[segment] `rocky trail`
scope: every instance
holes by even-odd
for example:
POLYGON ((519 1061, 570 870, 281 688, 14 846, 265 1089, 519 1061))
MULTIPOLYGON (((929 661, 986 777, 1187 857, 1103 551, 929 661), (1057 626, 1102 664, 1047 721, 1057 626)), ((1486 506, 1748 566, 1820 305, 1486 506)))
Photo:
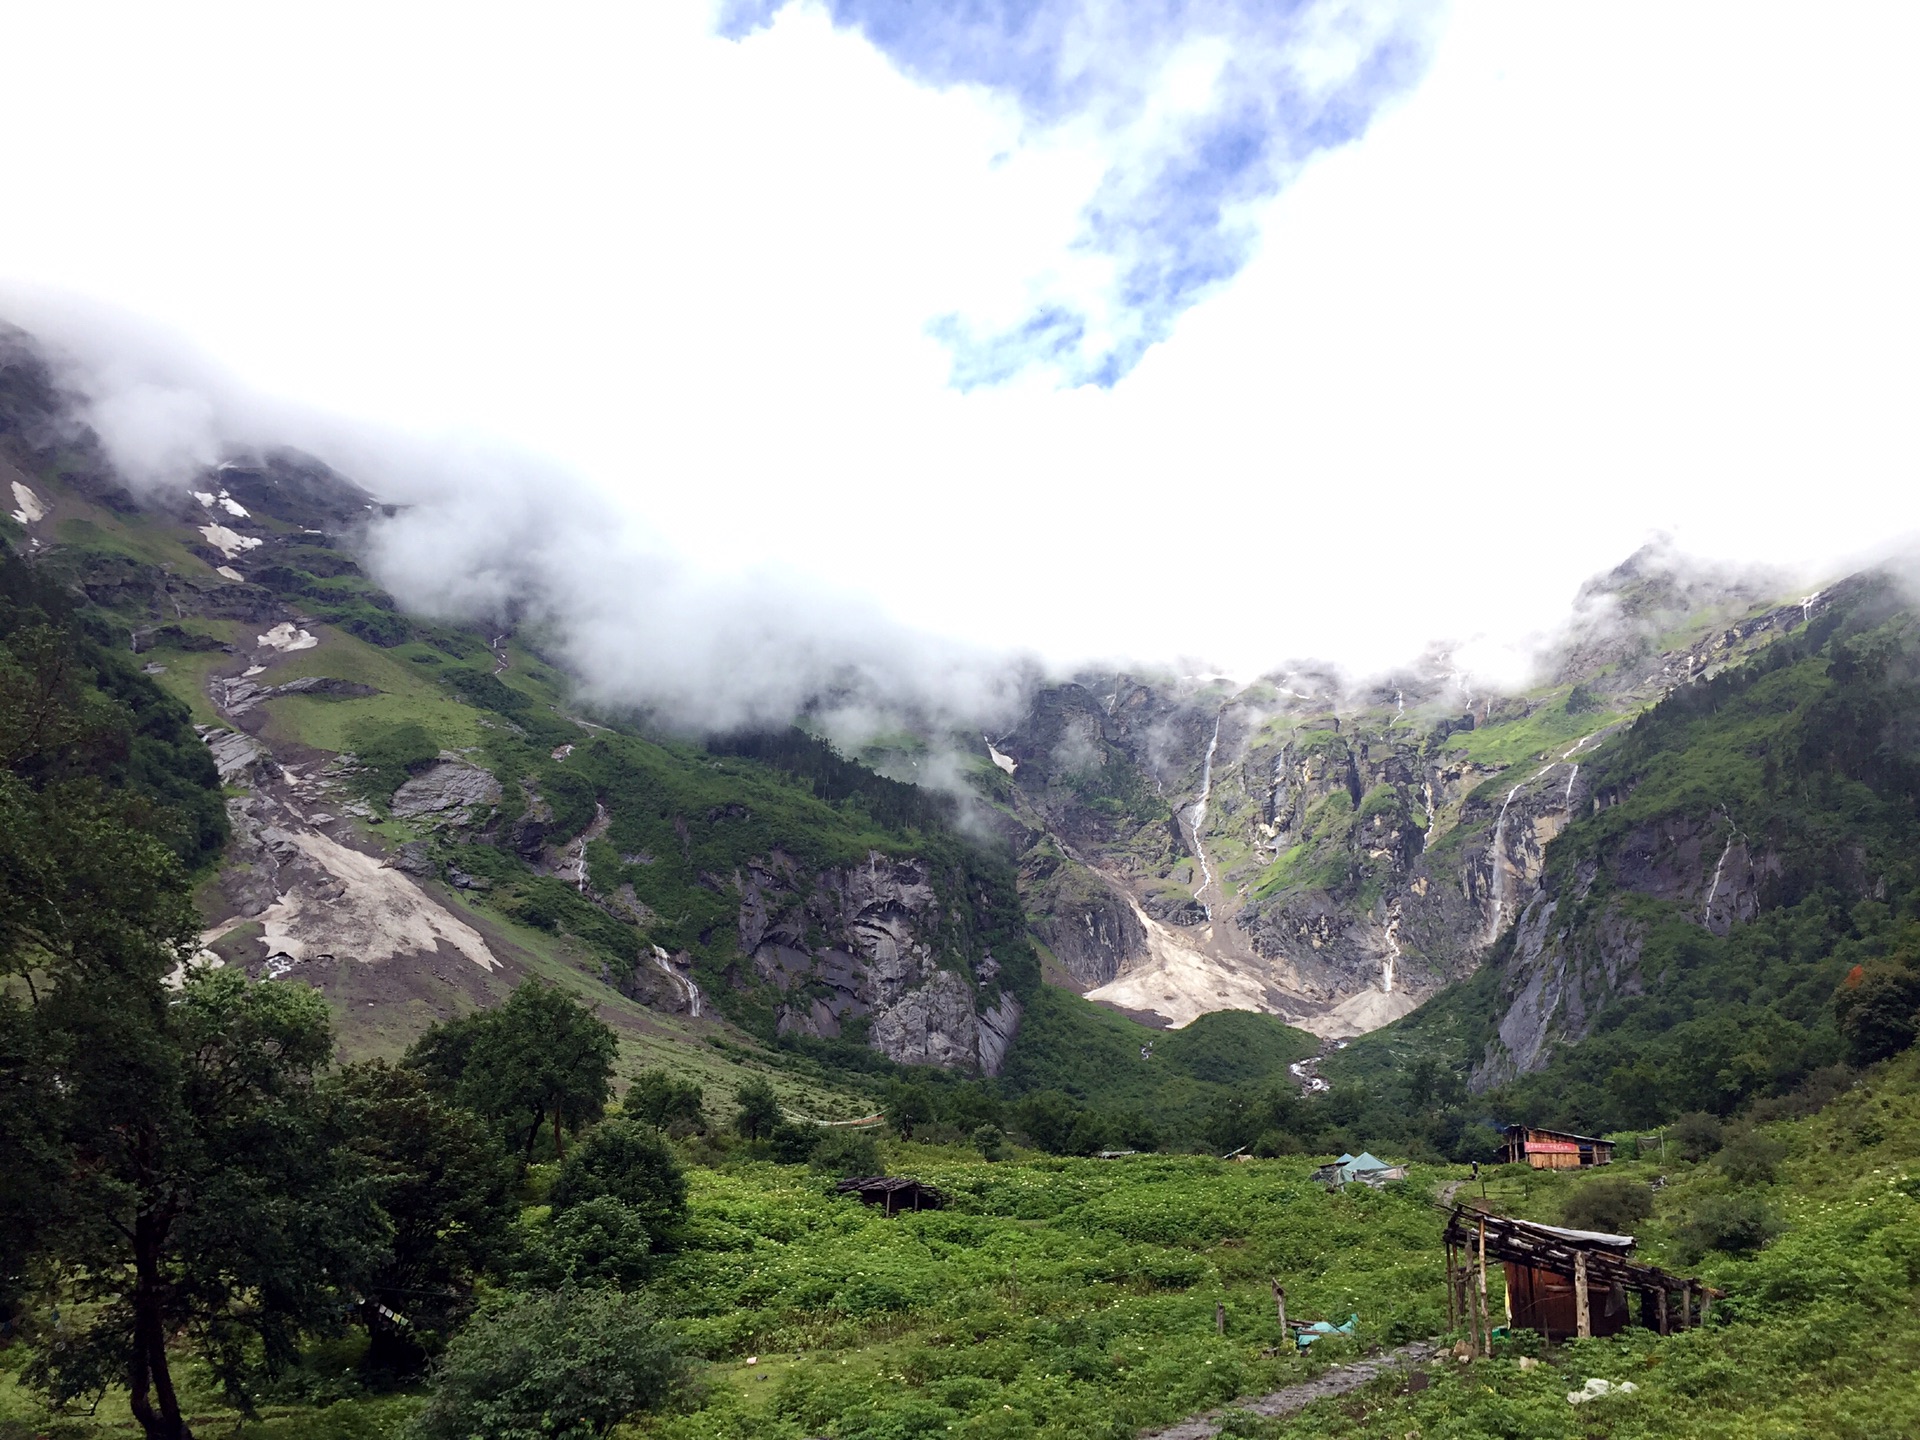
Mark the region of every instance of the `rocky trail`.
POLYGON ((1225 1416, 1236 1411, 1269 1419, 1293 1413, 1319 1400, 1345 1395, 1379 1378, 1432 1359, 1440 1352, 1432 1342, 1418 1341, 1363 1360, 1336 1367, 1319 1376, 1254 1399, 1236 1401, 1164 1429, 1146 1433, 1141 1440, 1210 1440, 1221 1433, 1225 1416))

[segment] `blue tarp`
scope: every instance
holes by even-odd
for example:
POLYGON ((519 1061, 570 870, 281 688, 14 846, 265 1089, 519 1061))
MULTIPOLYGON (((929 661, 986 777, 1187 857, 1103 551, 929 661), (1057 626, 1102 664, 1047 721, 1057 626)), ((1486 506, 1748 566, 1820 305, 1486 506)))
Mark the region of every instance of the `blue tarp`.
POLYGON ((1335 1326, 1326 1321, 1319 1321, 1297 1333, 1297 1345, 1304 1349, 1323 1336, 1341 1334, 1352 1334, 1357 1324, 1358 1315, 1354 1312, 1346 1323, 1335 1326))

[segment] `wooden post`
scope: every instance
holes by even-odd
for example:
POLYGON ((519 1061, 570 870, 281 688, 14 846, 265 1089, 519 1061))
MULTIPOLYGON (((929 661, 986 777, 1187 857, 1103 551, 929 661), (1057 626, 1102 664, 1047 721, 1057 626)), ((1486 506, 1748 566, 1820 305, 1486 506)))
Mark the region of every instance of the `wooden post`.
POLYGON ((1482 1353, 1491 1357, 1491 1324, 1487 1294, 1486 1247, 1486 1222, 1483 1214, 1479 1229, 1478 1282, 1478 1304, 1485 1340, 1485 1347, 1482 1353))
MULTIPOLYGON (((1589 1305, 1586 1253, 1583 1249, 1575 1252, 1575 1294, 1577 1334, 1579 1338, 1590 1338, 1592 1333, 1589 1305)), ((1662 1309, 1662 1333, 1664 1333, 1664 1309, 1662 1309)))
POLYGON ((1449 1308, 1449 1330, 1458 1329, 1460 1324, 1458 1279, 1455 1247, 1450 1241, 1446 1246, 1446 1277, 1449 1308))
POLYGON ((1714 1297, 1712 1289, 1703 1287, 1702 1300, 1699 1315, 1699 1324, 1704 1327, 1708 1322, 1714 1297))
POLYGON ((1660 1335, 1665 1336, 1669 1334, 1669 1321, 1666 1289, 1663 1284, 1656 1292, 1656 1306, 1657 1328, 1660 1335))
POLYGON ((1291 1350, 1290 1338, 1287 1326, 1284 1289, 1275 1278, 1272 1282, 1272 1288, 1276 1309, 1281 1345, 1291 1350))
POLYGON ((1217 1334, 1224 1335, 1226 1324, 1226 1311, 1223 1303, 1217 1302, 1215 1309, 1215 1321, 1217 1334))

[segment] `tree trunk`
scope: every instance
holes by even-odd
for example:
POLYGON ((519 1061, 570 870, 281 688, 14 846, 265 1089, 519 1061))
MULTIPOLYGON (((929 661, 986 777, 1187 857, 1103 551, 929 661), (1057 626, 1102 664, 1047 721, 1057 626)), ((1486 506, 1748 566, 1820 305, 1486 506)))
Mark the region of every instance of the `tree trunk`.
POLYGON ((553 1113, 553 1132, 556 1156, 556 1160, 563 1158, 563 1148, 561 1130, 561 1109, 557 1105, 553 1113))
POLYGON ((165 1346, 165 1332, 159 1262, 165 1228, 159 1218, 143 1214, 136 1219, 134 1240, 136 1281, 133 1299, 134 1336, 129 1379, 130 1407, 148 1440, 193 1440, 182 1415, 172 1381, 165 1346))

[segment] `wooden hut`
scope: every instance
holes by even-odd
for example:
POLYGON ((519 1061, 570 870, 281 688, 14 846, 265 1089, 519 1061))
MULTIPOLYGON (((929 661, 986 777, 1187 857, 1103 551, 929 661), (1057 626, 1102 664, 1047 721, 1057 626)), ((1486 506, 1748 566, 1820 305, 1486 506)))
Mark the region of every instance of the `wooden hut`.
POLYGON ((889 1217, 899 1212, 938 1209, 946 1204, 946 1196, 936 1188, 908 1177, 873 1176, 848 1178, 839 1181, 836 1188, 840 1193, 855 1195, 865 1204, 882 1206, 889 1217))
POLYGON ((1537 1169, 1577 1168, 1612 1163, 1613 1142, 1598 1138, 1522 1125, 1510 1125, 1504 1128, 1504 1158, 1506 1163, 1526 1163, 1537 1169))
POLYGON ((1550 1340, 1615 1334, 1632 1324, 1632 1302, 1637 1296, 1640 1324, 1661 1334, 1706 1322, 1714 1299, 1723 1294, 1694 1279, 1676 1276, 1629 1258, 1636 1242, 1632 1236, 1573 1230, 1455 1207, 1450 1213, 1444 1236, 1448 1265, 1450 1313, 1456 1324, 1464 1321, 1477 1338, 1492 1334, 1486 1308, 1488 1261, 1498 1261, 1504 1268, 1507 1325, 1535 1330, 1550 1340))

